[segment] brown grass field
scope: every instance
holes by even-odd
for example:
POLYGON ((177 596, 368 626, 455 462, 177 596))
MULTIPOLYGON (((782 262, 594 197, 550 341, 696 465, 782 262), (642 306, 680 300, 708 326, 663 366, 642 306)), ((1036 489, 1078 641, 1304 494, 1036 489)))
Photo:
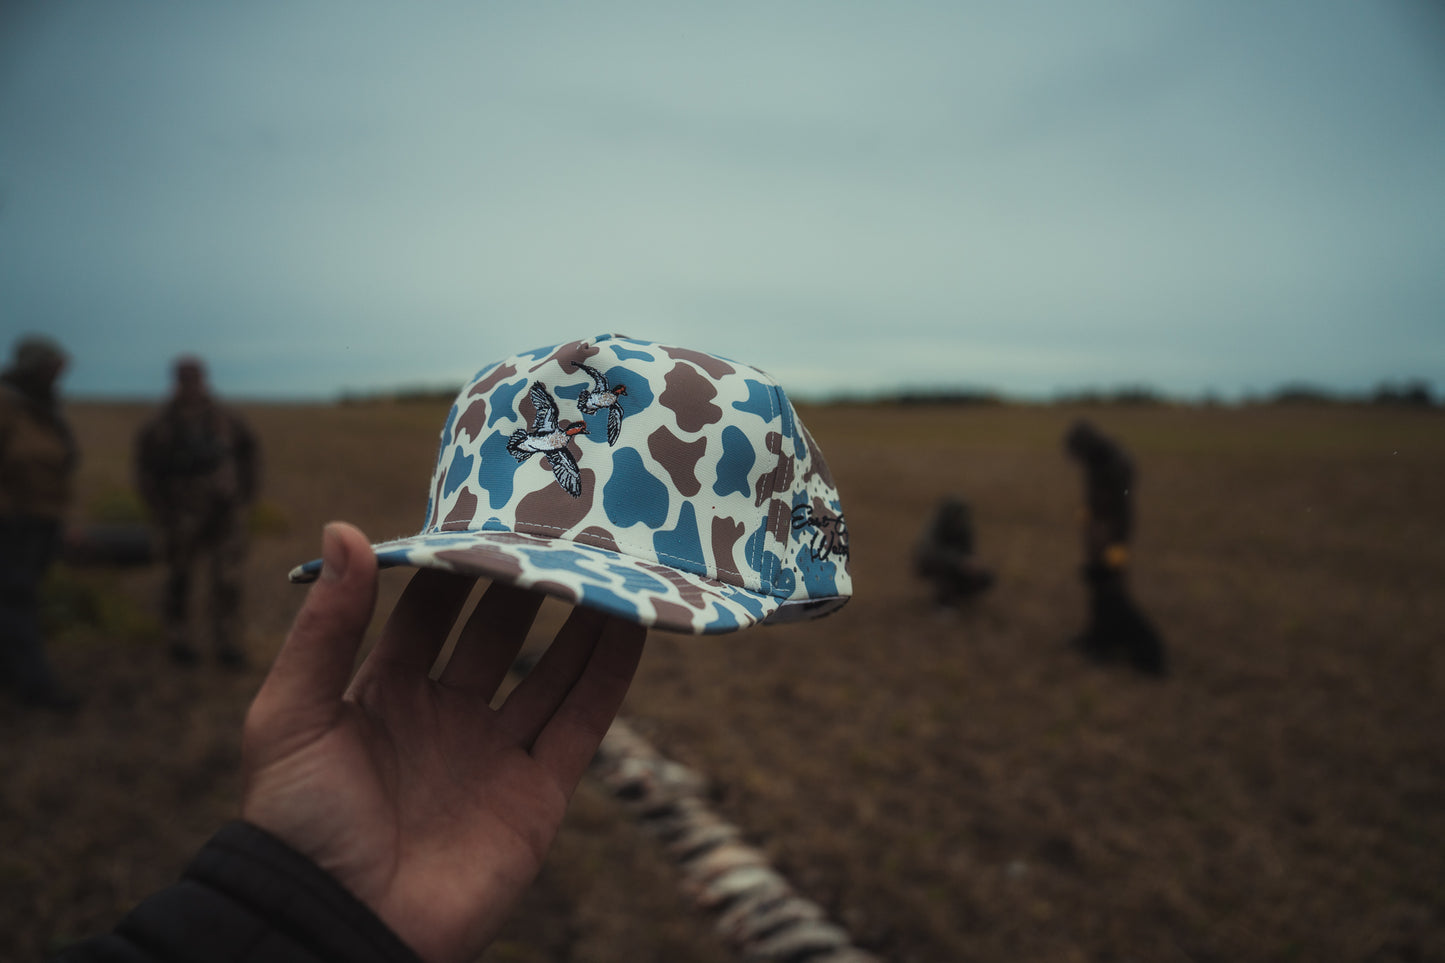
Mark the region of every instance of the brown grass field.
MULTIPOLYGON (((1134 593, 1168 639, 1174 672, 1166 682, 1084 664, 1064 643, 1081 625, 1084 604, 1075 521, 1081 484, 1058 439, 1078 409, 1044 406, 908 407, 838 405, 802 409, 837 476, 850 523, 856 599, 837 616, 814 623, 700 640, 655 633, 622 714, 667 754, 707 774, 714 804, 863 947, 890 961, 1445 961, 1445 412, 1362 407, 1108 407, 1086 412, 1133 451, 1141 468, 1134 593), (951 492, 974 505, 980 553, 1000 573, 996 589, 963 612, 939 612, 909 572, 908 551, 937 498, 951 492)), ((379 539, 418 528, 444 405, 367 403, 350 406, 248 406, 266 448, 265 500, 248 567, 248 643, 257 668, 238 674, 170 666, 154 630, 158 570, 63 570, 54 578, 51 656, 86 703, 73 719, 30 713, 0 701, 0 960, 26 960, 110 925, 140 898, 174 878, 194 848, 237 809, 239 729, 244 710, 305 591, 285 582, 288 567, 315 554, 324 521, 348 518, 379 539)), ((672 868, 604 790, 585 781, 545 869, 487 961, 728 961, 709 919, 678 893, 672 868)), ((76 519, 124 516, 129 496, 129 442, 144 409, 131 405, 74 404, 70 411, 85 453, 76 519)), ((383 574, 383 611, 408 576, 383 574)))

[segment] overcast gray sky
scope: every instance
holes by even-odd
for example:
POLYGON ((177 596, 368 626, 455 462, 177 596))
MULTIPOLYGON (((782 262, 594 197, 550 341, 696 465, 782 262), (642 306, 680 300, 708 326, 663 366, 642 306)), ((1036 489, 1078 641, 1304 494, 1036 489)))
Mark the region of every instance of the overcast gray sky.
POLYGON ((461 382, 488 361, 531 347, 613 330, 716 352, 769 369, 796 395, 948 384, 1027 394, 1145 382, 1171 392, 1236 394, 1298 381, 1351 390, 1417 377, 1445 392, 1445 21, 1431 0, 1213 0, 968 3, 384 3, 269 0, 241 3, 5 0, 0 12, 0 335, 38 329, 62 339, 75 355, 66 388, 74 395, 158 394, 177 352, 207 356, 220 389, 244 397, 329 397, 343 390, 461 382))

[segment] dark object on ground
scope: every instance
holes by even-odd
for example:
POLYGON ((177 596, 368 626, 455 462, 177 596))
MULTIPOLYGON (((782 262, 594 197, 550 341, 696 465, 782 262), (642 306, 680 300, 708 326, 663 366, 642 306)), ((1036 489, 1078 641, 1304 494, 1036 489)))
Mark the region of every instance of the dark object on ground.
POLYGON ((149 526, 140 522, 122 523, 92 523, 69 528, 65 533, 61 550, 61 560, 69 565, 80 567, 124 567, 148 565, 157 560, 153 537, 149 526))
POLYGON ((1135 604, 1120 573, 1104 566, 1085 566, 1084 578, 1090 589, 1090 618, 1085 631, 1073 641, 1075 645, 1086 656, 1096 663, 1105 664, 1121 660, 1142 673, 1162 677, 1168 674, 1167 658, 1162 638, 1149 620, 1135 604))
POLYGON ((933 518, 915 546, 913 562, 915 574, 933 584, 936 602, 944 606, 953 606, 969 600, 991 587, 996 579, 993 571, 979 563, 974 555, 974 538, 971 510, 967 503, 955 497, 946 497, 939 502, 933 518))

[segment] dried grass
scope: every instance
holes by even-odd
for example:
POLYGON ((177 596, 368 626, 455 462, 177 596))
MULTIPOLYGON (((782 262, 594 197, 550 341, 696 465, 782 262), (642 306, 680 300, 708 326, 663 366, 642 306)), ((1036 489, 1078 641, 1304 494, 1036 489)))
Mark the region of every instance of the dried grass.
MULTIPOLYGON (((1121 408, 1088 412, 1133 449, 1142 468, 1135 592, 1169 640, 1176 674, 1163 684, 1082 664, 1064 644, 1083 616, 1074 520, 1079 484, 1057 441, 1076 410, 1021 407, 952 408, 832 406, 803 412, 839 479, 852 532, 857 598, 840 615, 812 624, 703 640, 653 634, 624 714, 665 753, 711 777, 711 802, 861 944, 889 960, 1445 960, 1445 655, 1439 586, 1445 571, 1445 422, 1437 412, 1336 407, 1247 409, 1121 408), (981 553, 1000 573, 997 588, 966 612, 937 612, 907 569, 908 549, 936 499, 951 492, 973 503, 981 553)), ((166 663, 159 639, 118 629, 111 614, 61 628, 50 647, 57 664, 88 702, 75 719, 52 719, 0 704, 0 959, 33 959, 45 948, 107 926, 138 899, 175 876, 190 852, 236 807, 239 723, 262 670, 231 676, 209 666, 186 673, 166 663)), ((315 554, 318 527, 329 518, 350 518, 379 539, 417 529, 443 406, 251 407, 265 446, 270 521, 256 537, 248 569, 249 647, 262 666, 278 645, 303 593, 283 581, 288 567, 315 554)), ((597 786, 583 784, 551 859, 489 961, 726 960, 721 944, 678 892, 668 863, 597 786)), ((129 440, 143 412, 137 407, 81 405, 71 411, 86 455, 80 505, 103 501, 128 483, 129 440)), ((115 611, 150 612, 158 572, 84 573, 115 611)), ((388 606, 406 577, 387 573, 381 606, 388 606)))

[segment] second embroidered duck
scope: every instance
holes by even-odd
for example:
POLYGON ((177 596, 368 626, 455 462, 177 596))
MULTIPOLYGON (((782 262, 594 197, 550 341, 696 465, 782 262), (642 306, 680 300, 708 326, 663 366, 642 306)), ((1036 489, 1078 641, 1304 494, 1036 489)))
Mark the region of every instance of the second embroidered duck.
POLYGON ((628 392, 625 385, 611 386, 605 375, 593 368, 580 362, 572 361, 573 366, 584 371, 593 381, 592 389, 583 389, 577 400, 578 409, 585 414, 593 414, 605 408, 608 412, 607 439, 609 445, 614 445, 618 439, 624 412, 619 399, 628 392))

